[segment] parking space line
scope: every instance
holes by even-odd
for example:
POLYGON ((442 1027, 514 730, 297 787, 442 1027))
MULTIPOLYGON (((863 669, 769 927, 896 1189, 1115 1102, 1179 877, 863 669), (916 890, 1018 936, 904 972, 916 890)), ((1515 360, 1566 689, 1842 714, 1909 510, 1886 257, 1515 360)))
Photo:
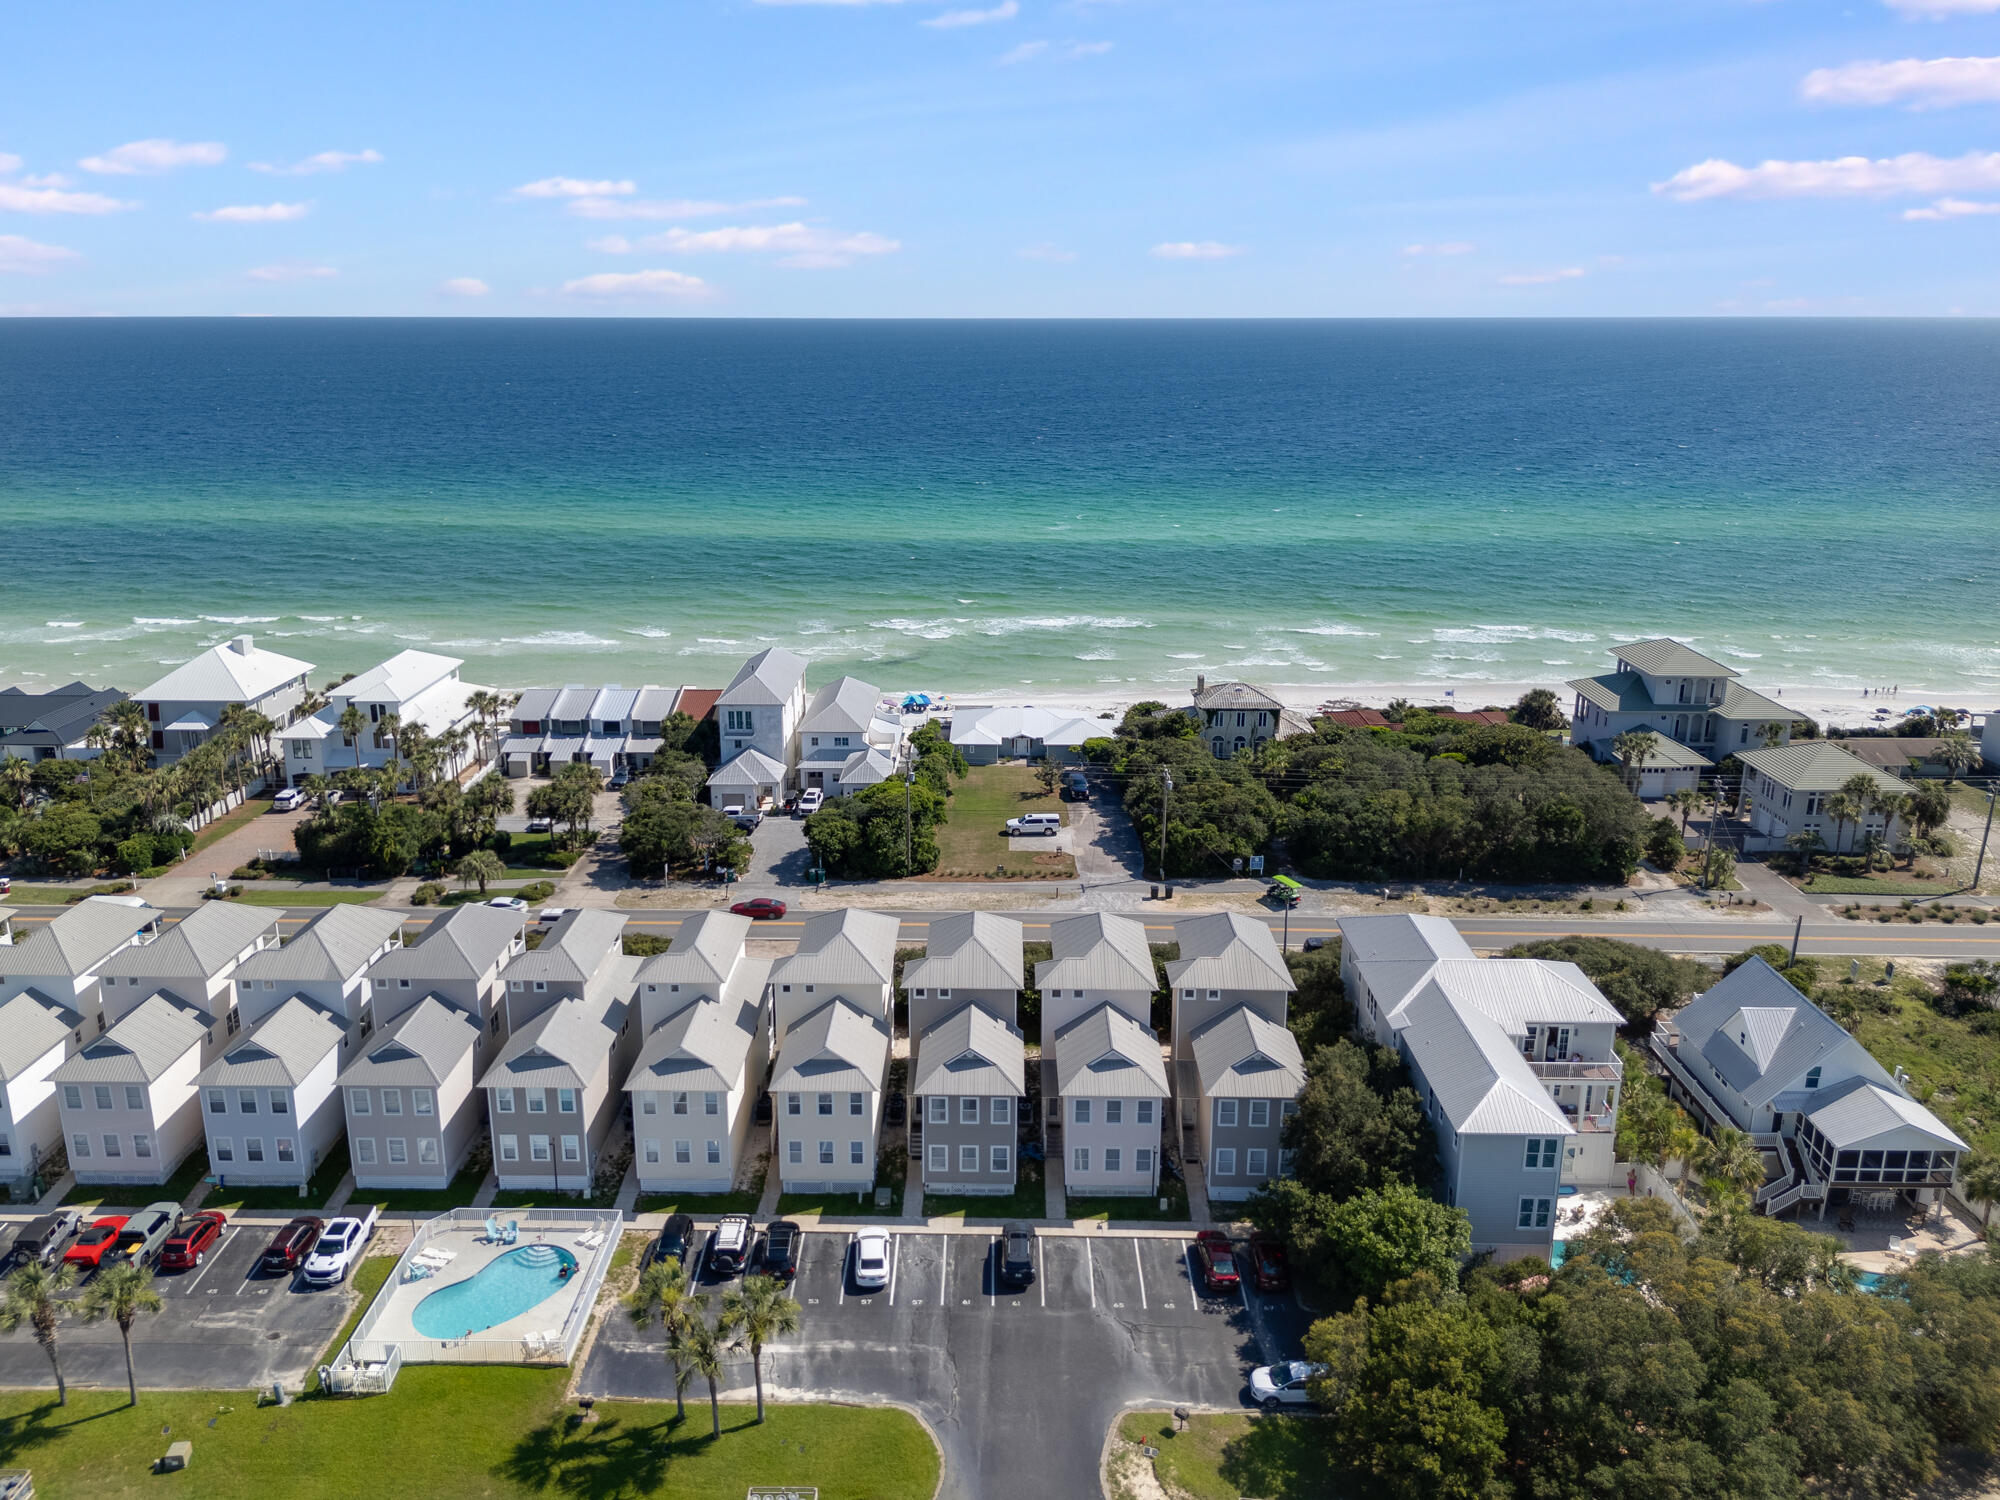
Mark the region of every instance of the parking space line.
POLYGON ((240 1232, 232 1226, 217 1243, 213 1259, 199 1269, 197 1274, 187 1287, 185 1294, 191 1296, 201 1281, 221 1258, 231 1239, 240 1232))
POLYGON ((941 1262, 941 1273, 939 1307, 943 1308, 949 1305, 949 1292, 948 1279, 950 1234, 942 1235, 943 1251, 941 1262))
POLYGON ((1142 1310, 1147 1310, 1148 1306, 1144 1284, 1143 1263, 1140 1255, 1139 1242, 1136 1238, 1131 1241, 1134 1254, 1137 1271, 1142 1310))
POLYGON ((998 1272, 998 1249, 1000 1241, 996 1237, 989 1245, 986 1257, 986 1275, 989 1282, 990 1290, 989 1309, 997 1307, 998 1272))
POLYGON ((846 1269, 846 1248, 842 1247, 840 1258, 837 1268, 838 1283, 837 1306, 844 1306, 845 1273, 846 1269))
POLYGON ((1049 1266, 1045 1247, 1041 1247, 1041 1252, 1038 1257, 1040 1264, 1038 1269, 1040 1273, 1037 1278, 1041 1307, 1046 1308, 1046 1290, 1049 1266))
POLYGON ((888 1306, 895 1306, 895 1288, 901 1236, 891 1236, 892 1253, 890 1273, 888 1283, 888 1306))
POLYGON ((1086 1249, 1086 1265, 1090 1296, 1090 1305, 1094 1310, 1096 1306, 1094 1280, 1094 1262, 1092 1256, 1091 1243, 1087 1238, 1084 1242, 1086 1249))

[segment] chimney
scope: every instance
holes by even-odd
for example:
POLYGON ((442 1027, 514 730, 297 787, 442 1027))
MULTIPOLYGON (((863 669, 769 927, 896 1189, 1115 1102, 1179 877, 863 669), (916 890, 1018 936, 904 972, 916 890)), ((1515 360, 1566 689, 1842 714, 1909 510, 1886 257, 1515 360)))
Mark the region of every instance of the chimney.
POLYGON ((1196 684, 1195 695, 1198 699, 1205 692, 1205 674, 1198 674, 1196 684))
POLYGON ((230 649, 240 655, 248 656, 254 652, 254 637, 248 633, 233 638, 230 642, 230 649))

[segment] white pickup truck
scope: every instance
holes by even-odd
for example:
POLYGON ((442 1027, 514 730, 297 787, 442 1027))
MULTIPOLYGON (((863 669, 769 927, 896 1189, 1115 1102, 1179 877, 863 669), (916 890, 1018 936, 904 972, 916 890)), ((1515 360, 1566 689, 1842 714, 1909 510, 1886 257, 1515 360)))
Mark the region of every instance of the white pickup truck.
POLYGON ((378 1206, 370 1204, 363 1215, 335 1217, 325 1227, 302 1267, 304 1280, 312 1285, 329 1286, 342 1282, 359 1258, 376 1225, 379 1213, 378 1206))

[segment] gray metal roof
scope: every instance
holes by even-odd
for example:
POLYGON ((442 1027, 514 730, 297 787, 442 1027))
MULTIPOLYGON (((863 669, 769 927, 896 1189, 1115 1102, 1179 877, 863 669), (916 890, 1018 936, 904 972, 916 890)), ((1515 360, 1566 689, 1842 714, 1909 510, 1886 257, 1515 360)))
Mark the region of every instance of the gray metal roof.
POLYGON ((750 657, 731 680, 718 701, 731 704, 778 705, 788 701, 803 679, 808 665, 803 658, 781 647, 771 647, 750 657))
POLYGON ((1143 922, 1133 917, 1103 913, 1092 913, 1053 920, 1050 930, 1053 957, 1036 965, 1037 988, 1053 988, 1150 992, 1157 988, 1157 979, 1143 922))
POLYGON ((1450 921, 1440 917, 1397 914, 1346 916, 1337 921, 1346 955, 1357 964, 1381 961, 1417 961, 1432 963, 1445 959, 1473 959, 1476 955, 1450 921))
POLYGON ((337 1049, 345 1035, 344 1025, 325 1008, 295 995, 268 1015, 254 1030, 239 1039, 197 1076, 195 1082, 202 1086, 297 1087, 329 1053, 337 1049))
POLYGON ((1305 1064, 1293 1033, 1240 1003, 1196 1030, 1189 1039, 1204 1097, 1295 1099, 1305 1085, 1305 1064))
POLYGON ((622 935, 628 919, 625 913, 597 908, 575 909, 558 920, 538 947, 524 952, 507 964, 503 977, 510 983, 517 980, 539 980, 580 984, 589 981, 610 957, 622 953, 622 935))
POLYGON ((564 686, 556 697, 549 711, 549 717, 564 721, 583 721, 590 717, 591 708, 598 695, 598 689, 577 685, 564 686))
POLYGON ((56 1083, 151 1083, 191 1049, 201 1045, 211 1023, 207 1015, 160 992, 148 997, 99 1037, 85 1044, 77 1054, 58 1066, 51 1076, 56 1083))
POLYGON ((1263 920, 1241 912, 1220 912, 1176 921, 1174 931, 1181 958, 1165 966, 1170 985, 1207 989, 1291 992, 1297 989, 1271 930, 1263 920))
POLYGON ((1800 716, 1780 702, 1748 688, 1739 681, 1732 680, 1725 684, 1721 698, 1715 710, 1723 717, 1734 720, 1793 720, 1800 716))
POLYGON ((805 919, 796 951, 773 965, 770 977, 773 983, 808 983, 836 987, 844 985, 888 985, 892 982, 900 919, 892 915, 860 908, 845 908, 814 913, 805 919))
POLYGON ((1656 676, 1713 676, 1734 677, 1739 674, 1735 670, 1672 639, 1659 638, 1612 646, 1609 650, 1615 658, 1628 664, 1637 671, 1656 676))
POLYGON ((650 686, 640 688, 635 695, 631 711, 634 722, 660 722, 671 715, 679 689, 650 686))
POLYGON ((923 1032, 917 1046, 917 1064, 908 1092, 914 1097, 938 1094, 1018 1097, 1025 1093, 1025 1043, 1023 1033, 1002 1018, 974 1003, 960 1007, 923 1032))
POLYGON ((0 753, 17 746, 34 746, 55 749, 81 743, 90 730, 110 708, 126 699, 126 693, 115 689, 93 689, 78 680, 64 687, 31 694, 19 686, 0 689, 0 753))
POLYGON ((247 947, 278 931, 278 911, 217 900, 207 902, 148 943, 116 953, 104 963, 99 973, 105 976, 211 980, 223 972, 247 947))
POLYGON ((532 721, 543 724, 550 716, 550 710, 561 694, 561 690, 556 688, 533 688, 523 691, 510 711, 511 722, 532 721))
POLYGON ((924 956, 906 964, 903 974, 903 988, 957 988, 1019 991, 1024 985, 1023 924, 1015 918, 982 911, 945 914, 931 919, 924 956))
POLYGON ((1566 685, 1587 701, 1608 713, 1650 713, 1658 709, 1637 672, 1604 674, 1571 680, 1566 685))
POLYGON ((74 1024, 63 1009, 25 992, 0 1004, 0 1083, 10 1082, 57 1047, 65 1046, 71 1039, 74 1024))
POLYGON ((1052 1043, 1060 1096, 1164 1097, 1169 1093, 1166 1069, 1159 1040, 1152 1030, 1106 1001, 1077 1019, 1057 1034, 1052 1043))
MULTIPOLYGON (((1575 964, 1535 959, 1495 959, 1450 960, 1433 966, 1429 976, 1455 1004, 1470 1005, 1495 1022, 1509 1037, 1523 1037, 1529 1024, 1594 1024, 1621 1025, 1624 1019, 1575 964)), ((1406 999, 1389 1013, 1392 1024, 1401 1025, 1406 999)))
POLYGON ((636 974, 639 983, 655 985, 677 984, 719 991, 743 956, 746 937, 752 926, 752 918, 720 910, 703 910, 683 919, 668 952, 647 957, 636 974))
POLYGON ((761 1011, 755 1003, 705 999, 681 1009, 648 1034, 625 1086, 625 1090, 698 1090, 723 1092, 745 1086, 744 1064, 757 1033, 761 1011))
POLYGON ((1566 685, 1592 704, 1610 713, 1644 714, 1685 713, 1712 713, 1729 720, 1788 720, 1798 717, 1792 710, 1731 678, 1723 683, 1719 698, 1709 703, 1658 702, 1650 696, 1643 678, 1635 672, 1611 673, 1572 680, 1566 685))
POLYGON ((787 773, 784 764, 751 747, 736 755, 709 776, 707 786, 726 789, 733 787, 749 788, 782 782, 787 773))
POLYGON ((785 1034, 770 1087, 771 1092, 873 1092, 882 1087, 891 1041, 887 1022, 864 1013, 844 999, 834 999, 795 1022, 785 1034))
POLYGON ((339 1086, 439 1087, 479 1040, 480 1023, 468 1013, 429 994, 404 1013, 352 1061, 339 1075, 339 1086))
POLYGON ((1797 1086, 1811 1068, 1838 1054, 1844 1073, 1893 1087, 1893 1080, 1864 1048, 1761 958, 1751 958, 1671 1017, 1681 1037, 1679 1051, 1703 1055, 1752 1108, 1767 1104, 1780 1093, 1797 1086))
POLYGON ((148 925, 163 919, 165 912, 147 905, 136 906, 91 898, 74 905, 12 945, 0 950, 0 973, 17 976, 36 975, 75 978, 86 973, 125 946, 148 925))
POLYGON ((877 688, 851 676, 844 676, 818 690, 811 699, 800 724, 800 732, 808 734, 863 734, 872 723, 881 694, 877 688))
POLYGON ((1836 792, 1851 776, 1864 776, 1883 791, 1901 793, 1908 789, 1898 778, 1865 762, 1837 744, 1822 740, 1796 740, 1773 748, 1738 751, 1738 758, 1744 765, 1792 792, 1836 792))
POLYGON ((609 991, 561 1000, 516 1029, 479 1082, 479 1087, 585 1087, 615 1045, 631 1008, 626 995, 609 991))
POLYGON ((1426 982, 1402 1007, 1404 1023, 1399 1035, 1421 1075, 1418 1084, 1431 1090, 1452 1128, 1460 1133, 1489 1135, 1574 1134, 1573 1129, 1523 1057, 1497 1023, 1476 1009, 1455 1004, 1434 980, 1426 982))
POLYGON ((416 943, 392 951, 369 967, 369 976, 431 981, 476 978, 484 975, 520 941, 527 921, 524 913, 482 904, 457 906, 431 923, 416 943))
POLYGON ((399 933, 403 918, 399 912, 348 904, 331 906, 280 946, 255 953, 237 970, 237 978, 282 980, 292 982, 348 980, 358 974, 384 945, 399 933))
MULTIPOLYGON (((1928 1139, 1928 1149, 1963 1151, 1969 1149, 1964 1141, 1925 1106, 1895 1090, 1860 1078, 1851 1078, 1829 1090, 1826 1098, 1808 1111, 1808 1118, 1833 1147, 1850 1149, 1898 1133, 1915 1129, 1928 1139)), ((1907 1142, 1892 1142, 1901 1149, 1907 1142)))

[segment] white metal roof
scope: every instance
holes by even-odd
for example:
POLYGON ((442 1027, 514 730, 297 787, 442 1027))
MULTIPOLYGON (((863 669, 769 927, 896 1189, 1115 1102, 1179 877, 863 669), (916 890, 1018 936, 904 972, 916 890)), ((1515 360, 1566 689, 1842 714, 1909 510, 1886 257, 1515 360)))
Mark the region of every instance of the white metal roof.
POLYGON ((1053 957, 1036 965, 1037 988, 1152 992, 1158 984, 1144 925, 1134 917, 1104 913, 1091 913, 1055 919, 1049 928, 1053 957))
POLYGON ((647 1036, 624 1089, 628 1090, 695 1090, 724 1092, 744 1087, 744 1064, 757 1033, 761 1009, 754 1003, 703 999, 670 1015, 647 1036))
POLYGON ((808 665, 803 658, 781 647, 771 647, 750 657, 738 671, 717 701, 726 704, 781 705, 789 701, 801 683, 808 665))
POLYGON ((800 725, 800 732, 811 734, 865 734, 876 718, 876 711, 881 695, 877 688, 851 676, 844 676, 818 690, 810 701, 800 725))
POLYGON ((887 1021, 864 1013, 844 999, 831 1000, 794 1023, 785 1034, 770 1086, 771 1092, 871 1092, 881 1089, 891 1043, 887 1021))
POLYGON ((292 982, 345 980, 359 973, 400 931, 403 916, 399 912, 346 904, 331 906, 279 947, 263 949, 246 960, 237 971, 238 979, 268 979, 292 982))
POLYGON ((211 980, 237 959, 244 949, 277 931, 279 913, 271 908, 244 906, 220 900, 206 902, 148 943, 121 950, 106 960, 99 972, 105 976, 211 980))
POLYGON ((1808 1111, 1809 1120, 1834 1148, 1854 1148, 1890 1134, 1912 1130, 1920 1132, 1930 1141, 1928 1149, 1965 1151, 1968 1145, 1927 1107, 1891 1088, 1859 1078, 1850 1078, 1828 1092, 1828 1097, 1808 1111))
POLYGON ((1109 738, 1112 727, 1108 722, 1028 705, 958 709, 953 713, 950 739, 955 746, 995 746, 1022 737, 1060 748, 1073 748, 1092 738, 1109 738))
POLYGON ((312 672, 312 664, 255 646, 253 637, 244 635, 207 650, 134 695, 139 701, 225 704, 235 702, 251 704, 291 681, 312 672))
POLYGON ((1405 1022, 1399 1036, 1453 1129, 1463 1134, 1573 1134, 1573 1128, 1510 1039, 1493 1020, 1472 1007, 1455 1004, 1435 981, 1427 981, 1403 1007, 1405 1022))
POLYGON ((507 965, 502 976, 510 983, 517 980, 538 980, 582 984, 592 978, 610 957, 622 953, 622 935, 629 917, 623 912, 597 908, 577 908, 559 919, 537 947, 523 952, 507 965))
POLYGON ((951 913, 930 920, 924 956, 906 963, 902 982, 906 991, 916 988, 948 988, 1020 990, 1025 982, 1022 921, 990 911, 951 913))
POLYGON ((53 1050, 69 1043, 73 1027, 65 1012, 45 999, 24 992, 0 1004, 0 1083, 10 1082, 53 1050))
POLYGON ((1170 985, 1206 989, 1292 992, 1297 988, 1270 928, 1263 920, 1241 912, 1220 912, 1178 920, 1173 926, 1181 957, 1165 966, 1170 985))
POLYGON ((1025 1093, 1025 1045, 1023 1033, 1002 1018, 974 1003, 960 1007, 923 1032, 918 1043, 916 1068, 908 1091, 914 1098, 934 1094, 1019 1097, 1025 1093))
POLYGON ((201 1086, 297 1087, 344 1038, 345 1026, 326 1009, 296 995, 286 1001, 197 1075, 195 1082, 201 1086))
POLYGON ((720 989, 742 957, 752 918, 720 910, 703 910, 683 919, 668 952, 647 957, 636 975, 640 983, 652 985, 675 984, 720 989))
POLYGON ((1305 1063, 1292 1032, 1240 1003, 1196 1030, 1190 1039, 1203 1094, 1208 1097, 1274 1098, 1283 1100, 1296 1098, 1305 1085, 1305 1063))
POLYGON ((479 1082, 479 1087, 586 1087, 616 1043, 630 1007, 626 996, 607 989, 599 993, 562 999, 515 1029, 479 1082))
MULTIPOLYGON (((1474 1007, 1501 1027, 1511 1037, 1522 1037, 1530 1024, 1622 1024, 1622 1014, 1608 1002, 1576 964, 1535 959, 1473 959, 1441 962, 1433 967, 1429 976, 1453 1002, 1474 1007)), ((1402 1024, 1402 1011, 1410 1002, 1406 999, 1390 1015, 1391 1024, 1402 1024)))
POLYGON ((163 1074, 173 1063, 202 1042, 212 1021, 199 1011, 160 992, 148 997, 111 1027, 107 1033, 86 1043, 79 1052, 58 1066, 50 1076, 55 1083, 149 1083, 163 1074))
POLYGON ((787 775, 786 767, 780 762, 761 751, 751 748, 741 752, 718 768, 708 779, 707 786, 723 789, 739 788, 746 789, 781 783, 787 775))
POLYGON ((463 660, 414 649, 406 649, 340 685, 332 696, 360 702, 406 702, 456 674, 463 664, 463 660))
POLYGON ((129 906, 119 902, 87 899, 63 911, 13 944, 0 949, 0 974, 77 978, 91 971, 106 958, 132 943, 134 937, 166 913, 149 905, 129 906))
POLYGON ((1761 958, 1751 958, 1673 1015, 1672 1021, 1680 1036, 1679 1051, 1702 1055, 1753 1109, 1798 1084, 1812 1067, 1837 1057, 1841 1073, 1894 1087, 1892 1078, 1858 1042, 1761 958))
POLYGON ((526 914, 481 903, 458 906, 431 922, 418 942, 389 952, 369 968, 370 976, 428 981, 479 978, 509 953, 522 937, 526 923, 526 914))
POLYGON ((429 994, 400 1016, 340 1074, 341 1087, 406 1086, 440 1086, 463 1057, 470 1053, 480 1036, 479 1022, 468 1013, 429 994))
POLYGON ((1053 1048, 1060 1096, 1163 1098, 1169 1093, 1166 1069, 1158 1037, 1147 1027, 1106 1001, 1077 1019, 1054 1037, 1053 1048))
POLYGON ((795 953, 776 961, 769 976, 773 983, 813 984, 831 987, 888 985, 893 981, 895 953, 901 922, 896 916, 859 907, 813 913, 805 919, 795 953))
POLYGON ((1341 917, 1337 922, 1346 954, 1356 964, 1387 960, 1435 962, 1444 959, 1473 959, 1475 954, 1449 919, 1425 915, 1383 914, 1341 917))

